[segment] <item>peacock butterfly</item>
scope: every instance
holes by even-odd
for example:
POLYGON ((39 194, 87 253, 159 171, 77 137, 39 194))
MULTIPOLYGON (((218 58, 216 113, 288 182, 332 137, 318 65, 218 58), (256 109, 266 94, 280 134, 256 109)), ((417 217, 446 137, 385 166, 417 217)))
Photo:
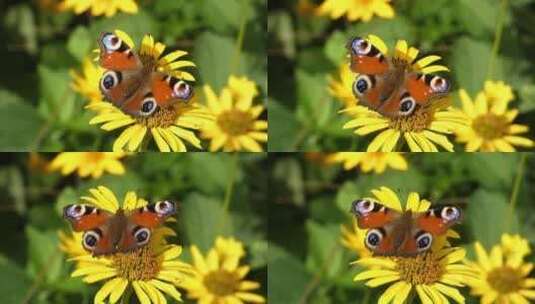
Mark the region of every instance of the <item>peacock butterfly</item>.
POLYGON ((116 213, 112 213, 87 204, 72 204, 64 207, 63 212, 64 218, 70 222, 74 231, 79 232, 83 231, 82 242, 83 248, 96 256, 101 255, 111 254, 119 252, 128 252, 146 245, 150 241, 153 229, 163 224, 168 217, 176 213, 176 203, 169 201, 161 201, 156 203, 150 204, 127 213, 122 209, 118 209, 116 213))
POLYGON ((381 114, 388 117, 403 117, 411 115, 419 107, 427 107, 440 100, 442 105, 449 90, 450 84, 445 78, 435 75, 419 73, 410 69, 410 63, 394 58, 387 57, 375 46, 369 41, 360 37, 356 37, 349 42, 347 46, 350 54, 350 69, 354 72, 359 74, 353 83, 353 93, 364 105, 381 114))
POLYGON ((154 114, 158 108, 167 108, 179 101, 187 102, 193 97, 193 88, 183 80, 161 72, 157 71, 156 60, 149 56, 140 57, 119 37, 115 33, 106 32, 101 34, 98 41, 100 50, 99 60, 102 67, 106 69, 100 80, 100 89, 106 100, 112 103, 126 113, 135 117, 146 117, 154 114))
POLYGON ((424 212, 414 212, 410 210, 400 212, 368 199, 360 199, 353 202, 351 208, 351 212, 356 216, 358 227, 362 229, 369 229, 366 234, 365 239, 365 246, 377 255, 386 256, 415 256, 430 249, 435 238, 446 234, 449 228, 462 220, 462 210, 457 207, 448 205, 444 206, 435 206, 430 208, 424 212))

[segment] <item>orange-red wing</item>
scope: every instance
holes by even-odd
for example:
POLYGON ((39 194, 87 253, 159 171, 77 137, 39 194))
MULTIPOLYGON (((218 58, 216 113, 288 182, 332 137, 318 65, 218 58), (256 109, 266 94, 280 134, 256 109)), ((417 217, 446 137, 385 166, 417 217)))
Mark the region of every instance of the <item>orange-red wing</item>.
POLYGON ((358 216, 357 219, 358 227, 362 229, 376 228, 383 227, 389 223, 396 218, 395 211, 392 210, 388 208, 386 213, 383 211, 372 212, 366 215, 358 216))
POLYGON ((363 74, 374 75, 383 74, 388 71, 389 66, 386 60, 382 60, 376 56, 372 57, 365 55, 354 55, 351 57, 350 66, 351 70, 356 73, 363 74))

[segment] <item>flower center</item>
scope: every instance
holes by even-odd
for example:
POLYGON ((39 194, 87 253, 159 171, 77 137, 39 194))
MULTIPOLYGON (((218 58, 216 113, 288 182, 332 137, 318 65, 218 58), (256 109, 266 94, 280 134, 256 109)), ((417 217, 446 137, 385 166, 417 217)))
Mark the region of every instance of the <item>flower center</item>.
POLYGON ((156 277, 160 269, 160 261, 157 260, 150 245, 148 245, 127 253, 117 253, 112 256, 113 267, 117 270, 118 276, 126 279, 129 281, 147 281, 156 277))
POLYGON ((217 119, 217 123, 224 132, 228 134, 233 136, 237 136, 242 135, 247 133, 253 129, 253 125, 254 119, 250 113, 237 110, 233 109, 224 112, 219 115, 217 119))
POLYGON ((415 257, 404 257, 396 258, 397 266, 397 270, 399 271, 401 279, 414 285, 427 284, 431 284, 440 280, 444 272, 444 269, 439 260, 433 253, 429 252, 428 253, 422 254, 415 257))
POLYGON ((219 296, 226 296, 234 293, 238 286, 239 280, 238 276, 234 273, 223 270, 217 270, 209 273, 205 276, 203 282, 207 289, 213 294, 219 296))
POLYGON ((492 113, 487 114, 478 116, 473 122, 472 126, 476 133, 485 139, 490 140, 502 137, 505 133, 507 129, 508 122, 505 116, 501 115, 497 115, 492 113))
POLYGON ((488 274, 487 279, 488 283, 497 291, 501 294, 505 294, 517 291, 522 287, 522 283, 523 279, 522 275, 518 269, 515 269, 508 266, 504 266, 493 270, 488 274))
POLYGON ((85 156, 85 163, 98 163, 105 158, 105 154, 104 153, 96 152, 86 152, 84 156, 85 156))
POLYGON ((153 115, 145 117, 137 117, 137 122, 149 128, 153 128, 157 127, 166 128, 174 124, 178 115, 177 110, 173 107, 166 108, 158 108, 153 115))
POLYGON ((434 115, 434 111, 431 111, 427 108, 419 107, 410 115, 406 116, 394 117, 390 119, 390 128, 398 130, 402 132, 420 132, 427 128, 431 124, 434 115))

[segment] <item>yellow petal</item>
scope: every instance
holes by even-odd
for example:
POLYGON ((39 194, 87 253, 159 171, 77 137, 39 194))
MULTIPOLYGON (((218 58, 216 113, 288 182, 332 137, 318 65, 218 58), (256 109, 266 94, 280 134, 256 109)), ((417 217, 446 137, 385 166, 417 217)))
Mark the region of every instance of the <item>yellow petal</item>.
POLYGON ((141 286, 139 281, 133 281, 132 284, 133 287, 138 299, 141 304, 151 304, 151 300, 143 290, 141 286))

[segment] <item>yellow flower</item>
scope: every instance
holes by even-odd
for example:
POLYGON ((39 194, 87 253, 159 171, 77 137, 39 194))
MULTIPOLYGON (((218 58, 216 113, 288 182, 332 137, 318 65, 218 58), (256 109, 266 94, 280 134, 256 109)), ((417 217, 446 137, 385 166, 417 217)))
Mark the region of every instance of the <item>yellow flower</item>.
MULTIPOLYGON (((60 249, 68 255, 72 261, 76 261, 75 270, 70 276, 75 277, 81 277, 84 282, 89 284, 101 281, 106 281, 96 294, 93 303, 103 303, 108 299, 106 303, 117 303, 127 288, 132 288, 137 296, 140 303, 146 304, 155 303, 165 303, 164 293, 181 302, 181 296, 176 287, 187 274, 192 272, 189 265, 178 260, 182 250, 180 246, 166 243, 165 236, 175 236, 175 232, 166 226, 153 230, 153 236, 148 244, 131 252, 114 254, 95 257, 83 250, 80 233, 73 233, 72 237, 60 236, 61 242, 60 249)), ((97 189, 90 189, 91 196, 80 198, 87 203, 107 211, 114 213, 119 209, 119 203, 112 191, 100 185, 97 189)), ((140 198, 133 192, 128 192, 121 207, 128 212, 128 211, 145 206, 148 202, 140 198)))
MULTIPOLYGON (((100 113, 90 120, 89 124, 102 124, 101 129, 110 131, 126 127, 113 144, 113 151, 134 151, 140 149, 143 140, 149 131, 160 151, 166 152, 175 151, 183 152, 187 151, 184 141, 188 142, 196 148, 201 149, 200 140, 192 130, 198 130, 205 124, 213 120, 213 116, 202 107, 192 100, 187 103, 176 103, 173 107, 159 109, 153 115, 146 117, 133 117, 123 112, 112 104, 107 102, 94 103, 85 107, 100 113)), ((155 60, 157 70, 188 81, 195 81, 194 77, 189 73, 177 69, 194 66, 193 62, 189 61, 175 60, 187 54, 185 51, 174 51, 159 59, 166 46, 157 42, 149 35, 144 35, 139 53, 146 60, 155 60)), ((134 46, 132 39, 124 32, 118 30, 114 32, 128 45, 133 48, 134 46)))
POLYGON ((350 69, 348 64, 344 62, 339 68, 336 75, 332 76, 330 74, 328 77, 329 83, 329 87, 328 89, 330 94, 339 100, 343 102, 345 108, 349 108, 355 106, 358 102, 358 100, 353 93, 352 89, 355 76, 350 69))
POLYGON ((199 250, 195 245, 191 246, 191 253, 193 260, 194 275, 189 276, 181 283, 181 287, 187 291, 189 298, 197 300, 197 303, 216 304, 265 303, 265 297, 251 292, 251 290, 258 289, 261 285, 255 281, 243 280, 250 270, 250 266, 240 266, 239 261, 245 254, 242 243, 231 238, 226 238, 218 237, 216 241, 216 246, 210 250, 204 258, 199 250))
MULTIPOLYGON (((388 118, 364 106, 354 106, 341 111, 354 117, 342 127, 346 129, 355 128, 354 133, 361 136, 367 135, 374 132, 381 131, 366 148, 369 153, 378 151, 387 152, 399 150, 398 142, 402 136, 412 152, 438 152, 437 144, 448 151, 453 151, 453 145, 446 136, 455 129, 466 127, 467 121, 466 117, 460 113, 447 111, 443 109, 447 104, 449 100, 445 99, 441 101, 437 101, 428 107, 421 107, 414 111, 411 115, 407 116, 388 118)), ((417 71, 425 74, 443 71, 449 71, 447 67, 440 65, 429 65, 442 57, 434 55, 427 56, 415 61, 419 52, 416 48, 408 47, 406 40, 399 40, 396 45, 394 59, 405 63, 408 71, 417 71)), ((386 45, 379 37, 370 34, 367 39, 384 54, 388 52, 386 45)))
POLYGON ((493 104, 489 103, 489 98, 483 91, 477 94, 474 102, 463 88, 459 92, 462 105, 462 109, 450 109, 450 113, 460 114, 465 116, 469 127, 460 128, 456 130, 457 140, 462 143, 466 143, 465 150, 471 152, 475 151, 492 152, 513 152, 517 150, 513 146, 529 147, 533 147, 535 144, 532 140, 518 135, 529 131, 529 126, 512 123, 518 114, 518 110, 514 109, 508 109, 508 96, 503 94, 501 98, 494 95, 492 95, 493 104))
POLYGON ((82 75, 73 70, 70 70, 70 74, 73 79, 71 86, 73 90, 79 93, 85 97, 90 100, 90 104, 100 102, 102 101, 102 95, 99 86, 100 79, 104 71, 101 67, 93 63, 91 59, 88 57, 84 59, 82 66, 82 75))
POLYGON ((337 19, 347 13, 346 19, 350 21, 355 21, 359 19, 365 22, 370 21, 374 15, 384 18, 390 19, 394 17, 394 11, 391 5, 389 4, 390 0, 326 0, 318 9, 318 14, 323 15, 329 15, 331 19, 337 19))
POLYGON ((253 152, 261 152, 263 150, 259 142, 267 142, 267 135, 266 130, 268 125, 267 121, 258 119, 260 115, 264 110, 264 106, 260 105, 253 105, 253 100, 258 94, 255 83, 245 77, 239 78, 231 75, 229 79, 228 86, 223 89, 219 97, 215 93, 211 87, 206 85, 204 87, 204 93, 207 106, 211 112, 215 117, 215 122, 211 124, 207 124, 202 130, 202 137, 211 140, 209 151, 216 151, 222 149, 225 151, 236 151, 245 150, 253 152))
POLYGON ((53 171, 57 170, 61 170, 61 174, 68 175, 77 170, 78 177, 86 177, 90 176, 95 179, 100 177, 105 172, 116 175, 122 175, 126 172, 123 165, 119 160, 126 155, 122 153, 90 152, 64 152, 58 154, 52 161, 49 166, 49 169, 53 171))
MULTIPOLYGON (((355 276, 354 281, 366 281, 365 285, 371 288, 387 284, 391 284, 379 298, 378 303, 403 303, 411 292, 416 291, 422 303, 449 303, 447 296, 459 303, 464 303, 464 298, 458 290, 473 274, 472 268, 459 263, 464 257, 466 252, 463 248, 450 247, 447 237, 459 238, 458 234, 452 230, 448 230, 447 234, 435 239, 430 250, 414 257, 373 257, 366 255, 353 263, 369 268, 355 276)), ((388 207, 401 211, 402 207, 398 197, 392 190, 382 186, 379 190, 371 190, 377 200, 388 207)), ((417 193, 411 192, 408 197, 405 210, 409 209, 418 212, 426 211, 430 205, 429 201, 420 198, 417 193)), ((360 229, 356 226, 355 230, 360 233, 360 229)))
POLYGON ((401 153, 396 153, 392 152, 388 153, 380 152, 338 152, 329 156, 327 161, 331 163, 343 163, 344 169, 347 170, 360 166, 362 172, 367 173, 373 170, 377 174, 383 173, 388 166, 394 169, 403 171, 407 170, 408 166, 407 162, 404 158, 401 153))
POLYGON ((502 81, 495 82, 493 81, 485 81, 484 88, 484 92, 488 99, 489 104, 493 105, 498 104, 505 104, 505 106, 514 99, 514 95, 511 87, 507 85, 502 81))
POLYGON ((366 231, 362 229, 358 228, 357 222, 353 217, 352 222, 352 226, 348 227, 344 225, 341 225, 341 242, 343 246, 357 253, 359 257, 367 257, 372 255, 372 253, 365 245, 365 241, 366 231))
POLYGON ((134 14, 138 12, 138 7, 135 1, 131 0, 66 0, 61 4, 62 10, 73 10, 76 14, 80 14, 88 10, 91 10, 91 15, 96 16, 105 15, 106 17, 110 17, 115 15, 118 11, 122 11, 126 13, 134 14))
POLYGON ((467 283, 471 288, 471 294, 477 296, 481 296, 481 303, 497 303, 501 304, 512 303, 529 303, 535 301, 535 279, 527 277, 533 268, 533 263, 524 263, 523 258, 509 248, 510 245, 518 245, 529 252, 529 247, 526 240, 517 235, 511 236, 506 234, 502 236, 502 245, 494 245, 489 255, 478 241, 475 246, 477 262, 469 261, 465 263, 476 271, 477 275, 476 279, 467 281, 467 283))

